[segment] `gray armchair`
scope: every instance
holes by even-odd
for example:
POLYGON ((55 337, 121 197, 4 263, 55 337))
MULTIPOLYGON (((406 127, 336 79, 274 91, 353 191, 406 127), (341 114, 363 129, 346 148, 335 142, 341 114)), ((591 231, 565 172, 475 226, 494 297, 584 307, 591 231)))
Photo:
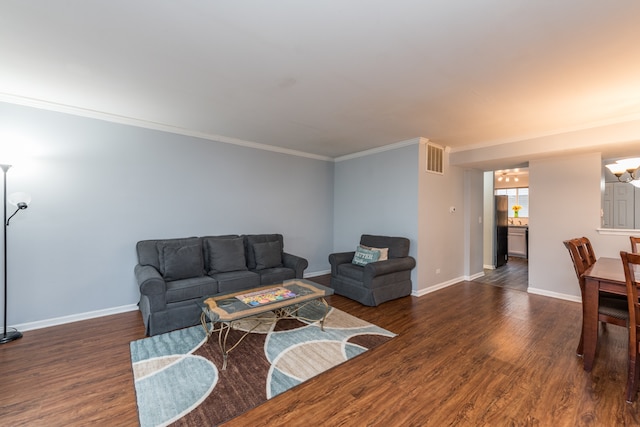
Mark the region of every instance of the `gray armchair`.
POLYGON ((369 306, 376 306, 387 301, 410 295, 412 290, 411 271, 416 265, 415 259, 409 255, 410 242, 407 238, 399 237, 392 237, 363 234, 360 241, 360 245, 373 248, 388 248, 388 260, 370 262, 363 266, 352 263, 356 251, 329 254, 329 260, 331 267, 331 285, 336 294, 344 296, 369 306))

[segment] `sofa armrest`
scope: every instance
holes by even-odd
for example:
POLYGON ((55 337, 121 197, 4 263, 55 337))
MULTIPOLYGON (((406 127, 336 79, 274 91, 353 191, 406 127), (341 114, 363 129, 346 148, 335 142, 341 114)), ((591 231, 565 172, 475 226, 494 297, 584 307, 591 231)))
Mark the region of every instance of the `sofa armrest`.
POLYGON ((308 261, 304 258, 284 252, 283 251, 282 257, 284 266, 293 269, 295 272, 295 278, 303 278, 304 271, 308 266, 308 261))
POLYGON ((163 278, 155 267, 148 265, 143 265, 137 264, 134 270, 136 278, 141 294, 146 295, 164 295, 166 292, 166 284, 163 278))
POLYGON ((346 263, 351 263, 355 254, 355 251, 351 251, 349 252, 333 253, 329 255, 329 262, 331 266, 331 275, 335 277, 337 274, 337 269, 338 265, 346 263))
POLYGON ((417 263, 413 257, 409 256, 407 257, 390 259, 382 261, 378 261, 364 265, 364 275, 363 280, 365 284, 370 283, 374 277, 413 269, 417 263))

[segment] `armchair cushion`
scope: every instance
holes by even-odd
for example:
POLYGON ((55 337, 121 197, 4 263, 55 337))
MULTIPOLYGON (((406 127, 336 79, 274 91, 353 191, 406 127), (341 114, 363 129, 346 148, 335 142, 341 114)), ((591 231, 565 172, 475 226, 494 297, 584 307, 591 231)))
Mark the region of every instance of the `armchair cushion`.
POLYGON ((363 281, 364 273, 364 267, 351 263, 346 263, 338 266, 337 271, 338 271, 338 275, 343 276, 356 281, 361 282, 363 281))
POLYGON ((362 234, 360 244, 365 246, 377 248, 388 248, 388 258, 401 258, 409 256, 410 241, 405 238, 362 234))
POLYGON ((157 247, 161 274, 165 280, 170 281, 203 276, 204 264, 202 254, 202 245, 200 240, 196 240, 188 243, 174 242, 159 242, 157 247))
POLYGON ((256 270, 261 270, 269 268, 282 267, 282 246, 279 241, 268 241, 270 242, 254 243, 253 246, 256 264, 256 270))
POLYGON ((383 261, 388 259, 388 254, 389 248, 380 248, 370 247, 363 245, 359 245, 362 247, 366 249, 378 251, 380 252, 380 257, 379 255, 378 261, 383 261))
POLYGON ((227 272, 240 271, 246 271, 247 269, 245 258, 244 239, 241 237, 232 238, 224 237, 218 238, 212 237, 208 237, 204 240, 207 247, 209 270, 208 275, 227 272))

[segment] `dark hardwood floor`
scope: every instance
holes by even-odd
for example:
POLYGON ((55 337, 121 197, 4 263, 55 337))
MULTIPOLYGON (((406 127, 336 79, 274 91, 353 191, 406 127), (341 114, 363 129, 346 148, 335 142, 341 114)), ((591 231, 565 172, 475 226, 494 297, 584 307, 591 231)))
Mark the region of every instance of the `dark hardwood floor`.
MULTIPOLYGON (((419 298, 407 297, 374 307, 366 307, 339 296, 330 296, 330 304, 399 334, 396 338, 281 395, 229 422, 228 426, 318 425, 329 426, 373 425, 390 426, 619 426, 640 424, 639 403, 627 404, 624 397, 627 346, 626 329, 610 325, 601 333, 595 365, 591 373, 583 372, 581 359, 575 355, 580 326, 581 308, 579 304, 530 294, 499 286, 487 286, 478 281, 460 283, 419 298)), ((122 426, 137 425, 137 414, 129 354, 129 342, 144 336, 140 314, 132 312, 38 330, 25 332, 22 339, 0 347, 0 426, 84 426, 89 425, 122 426)), ((326 276, 314 280, 326 284, 326 276)))
POLYGON ((524 258, 514 257, 509 257, 509 258, 506 264, 496 269, 484 269, 485 276, 482 277, 475 280, 475 282, 493 285, 523 291, 527 291, 528 285, 528 260, 524 258))

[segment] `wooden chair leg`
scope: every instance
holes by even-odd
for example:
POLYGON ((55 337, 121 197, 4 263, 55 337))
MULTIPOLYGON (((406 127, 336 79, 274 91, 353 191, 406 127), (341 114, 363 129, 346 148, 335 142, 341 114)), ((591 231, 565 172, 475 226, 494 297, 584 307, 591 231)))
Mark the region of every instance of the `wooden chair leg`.
POLYGON ((628 369, 628 376, 626 394, 626 403, 634 403, 637 392, 638 385, 638 381, 640 374, 640 358, 637 357, 637 350, 635 356, 630 357, 628 369))
POLYGON ((578 356, 583 357, 584 353, 583 346, 584 342, 583 329, 581 329, 581 331, 579 343, 577 348, 576 353, 578 356))

